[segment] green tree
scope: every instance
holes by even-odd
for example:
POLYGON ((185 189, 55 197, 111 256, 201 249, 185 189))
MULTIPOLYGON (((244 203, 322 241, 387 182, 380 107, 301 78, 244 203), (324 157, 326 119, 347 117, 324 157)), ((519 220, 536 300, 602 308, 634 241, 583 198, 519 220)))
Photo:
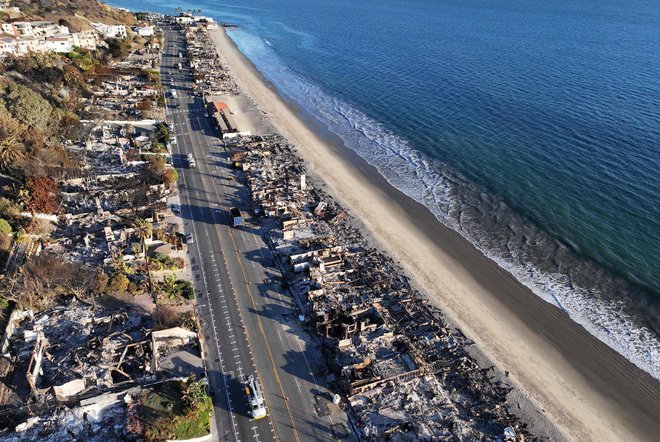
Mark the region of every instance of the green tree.
POLYGON ((166 143, 170 141, 171 135, 166 125, 161 123, 158 127, 160 134, 160 139, 164 142, 166 143))
POLYGON ((174 274, 164 276, 161 282, 163 290, 167 293, 168 297, 172 299, 176 296, 176 288, 177 290, 176 278, 174 274))
POLYGON ((165 185, 169 186, 170 185, 175 183, 178 179, 178 173, 175 169, 171 168, 168 168, 164 173, 162 178, 165 185))
POLYGON ((0 218, 0 234, 9 234, 12 232, 12 228, 10 224, 4 219, 0 218))
POLYGON ((49 102, 44 99, 37 93, 26 87, 13 82, 9 82, 0 89, 0 101, 13 117, 18 121, 23 123, 32 128, 42 131, 46 130, 50 122, 53 109, 49 102))
POLYGON ((137 257, 139 256, 142 250, 142 246, 140 244, 134 243, 131 247, 131 251, 134 256, 137 257))
POLYGON ((142 245, 142 248, 144 255, 150 291, 153 291, 153 286, 149 264, 149 258, 147 252, 146 240, 152 237, 153 229, 152 223, 144 219, 137 218, 133 224, 134 232, 135 236, 139 239, 142 245))
POLYGON ((124 259, 124 254, 119 250, 113 250, 110 256, 113 268, 116 273, 120 273, 124 274, 128 272, 128 267, 124 259))
POLYGON ((23 160, 26 156, 24 144, 17 139, 19 138, 12 136, 0 140, 0 168, 5 171, 7 171, 15 167, 17 163, 23 160))
POLYGON ((182 397, 184 403, 188 409, 195 409, 203 402, 207 395, 206 392, 206 386, 202 380, 196 381, 194 375, 190 375, 181 385, 182 397))
POLYGON ((116 273, 110 280, 107 286, 107 291, 114 293, 125 293, 127 290, 130 282, 127 276, 121 273, 116 273))
POLYGON ((122 59, 126 57, 129 53, 132 46, 131 40, 127 37, 120 39, 114 38, 107 40, 109 50, 111 55, 115 58, 122 59))
POLYGON ((21 217, 20 213, 22 212, 21 206, 15 202, 4 197, 0 197, 0 216, 6 220, 12 221, 14 222, 18 221, 21 217))
POLYGON ((0 106, 0 139, 3 139, 12 137, 22 139, 23 135, 27 129, 25 125, 22 124, 14 118, 12 116, 3 106, 0 106))

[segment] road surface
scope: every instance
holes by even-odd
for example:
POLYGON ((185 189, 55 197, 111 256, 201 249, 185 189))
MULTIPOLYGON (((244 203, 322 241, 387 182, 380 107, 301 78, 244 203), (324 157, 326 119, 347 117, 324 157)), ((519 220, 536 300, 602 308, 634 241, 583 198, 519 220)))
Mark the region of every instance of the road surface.
POLYGON ((211 388, 214 394, 215 418, 218 440, 237 441, 293 441, 354 439, 347 429, 346 417, 331 401, 330 393, 325 386, 324 362, 315 341, 302 329, 290 294, 280 289, 280 274, 272 254, 265 242, 262 227, 249 218, 245 225, 237 228, 230 227, 229 208, 235 206, 249 214, 249 196, 246 187, 239 184, 229 163, 229 157, 212 119, 206 117, 202 99, 192 95, 190 65, 185 61, 182 69, 178 69, 179 53, 186 54, 184 34, 165 27, 165 46, 161 66, 161 80, 168 97, 167 115, 173 126, 177 141, 172 148, 172 161, 180 175, 178 183, 185 231, 194 237, 189 249, 193 277, 197 292, 198 313, 202 322, 206 354, 205 360, 211 388), (268 409, 268 417, 256 421, 249 417, 243 379, 254 373, 261 383, 268 409), (192 153, 198 167, 188 169, 185 155, 192 153), (171 89, 176 90, 176 98, 171 98, 171 89))

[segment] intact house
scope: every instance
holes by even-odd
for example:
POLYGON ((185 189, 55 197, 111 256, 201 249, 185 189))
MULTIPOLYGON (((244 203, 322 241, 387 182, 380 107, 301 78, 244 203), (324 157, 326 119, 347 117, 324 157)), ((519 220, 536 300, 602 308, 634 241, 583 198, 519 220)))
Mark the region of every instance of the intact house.
POLYGON ((92 26, 106 38, 123 38, 127 36, 126 25, 110 25, 102 23, 92 23, 92 26))

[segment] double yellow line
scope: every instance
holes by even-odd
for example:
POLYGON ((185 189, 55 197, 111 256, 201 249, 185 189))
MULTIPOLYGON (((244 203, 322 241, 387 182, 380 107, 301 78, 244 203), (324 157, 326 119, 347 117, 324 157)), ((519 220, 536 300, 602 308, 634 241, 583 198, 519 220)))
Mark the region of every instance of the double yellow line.
MULTIPOLYGON (((278 385, 288 413, 296 442, 301 442, 294 421, 288 401, 288 398, 284 391, 279 375, 261 320, 257 312, 256 316, 258 323, 260 332, 264 340, 274 375, 278 385)), ((236 253, 237 261, 241 269, 251 303, 256 314, 257 308, 252 292, 248 283, 248 279, 231 229, 229 229, 229 235, 232 242, 234 252, 236 253)), ((238 312, 241 317, 243 324, 245 324, 240 310, 240 306, 236 289, 232 283, 232 289, 237 305, 238 312)), ((213 186, 219 201, 221 198, 221 194, 215 181, 216 180, 212 180, 213 186)), ((253 354, 250 336, 246 326, 244 329, 251 352, 253 354)), ((257 375, 262 386, 266 385, 262 381, 261 376, 257 369, 257 375)), ((277 440, 281 440, 280 439, 273 423, 273 428, 277 440)), ((229 267, 225 258, 225 266, 229 272, 229 267)), ((266 397, 264 393, 264 401, 266 401, 266 397)), ((219 230, 217 235, 221 236, 219 230)), ((209 168, 208 172, 211 172, 209 168)))
MULTIPOLYGON (((229 234, 237 257, 237 261, 241 269, 252 306, 256 314, 260 332, 264 340, 272 367, 273 372, 283 398, 291 423, 296 442, 300 442, 297 430, 292 416, 287 397, 282 386, 280 379, 264 329, 258 313, 256 304, 248 282, 247 276, 242 263, 241 258, 236 245, 232 231, 229 229, 229 234)), ((247 328, 245 328, 246 335, 249 343, 250 339, 247 328)), ((257 370, 257 376, 259 376, 259 380, 261 383, 261 377, 257 370)), ((239 308, 239 315, 240 313, 240 306, 239 308)), ((262 381, 262 386, 264 385, 262 381)))

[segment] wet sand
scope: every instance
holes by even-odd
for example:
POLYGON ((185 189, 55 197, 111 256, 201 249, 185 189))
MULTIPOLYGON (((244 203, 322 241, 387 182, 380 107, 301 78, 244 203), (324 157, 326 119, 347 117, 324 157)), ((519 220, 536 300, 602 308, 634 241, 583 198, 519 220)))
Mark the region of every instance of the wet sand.
MULTIPOLYGON (((212 32, 224 65, 228 66, 237 83, 278 131, 296 146, 314 178, 326 184, 325 189, 347 207, 375 242, 400 262, 416 286, 445 312, 447 318, 473 340, 481 353, 502 371, 509 371, 508 381, 518 388, 522 407, 528 399, 537 407, 521 413, 529 421, 542 414, 555 428, 549 435, 562 435, 572 440, 656 440, 660 430, 660 383, 590 334, 560 310, 540 299, 455 232, 443 226, 428 209, 396 190, 369 164, 298 112, 294 105, 285 101, 240 52, 221 28, 212 32)), ((539 419, 532 428, 543 431, 545 419, 539 419)))

